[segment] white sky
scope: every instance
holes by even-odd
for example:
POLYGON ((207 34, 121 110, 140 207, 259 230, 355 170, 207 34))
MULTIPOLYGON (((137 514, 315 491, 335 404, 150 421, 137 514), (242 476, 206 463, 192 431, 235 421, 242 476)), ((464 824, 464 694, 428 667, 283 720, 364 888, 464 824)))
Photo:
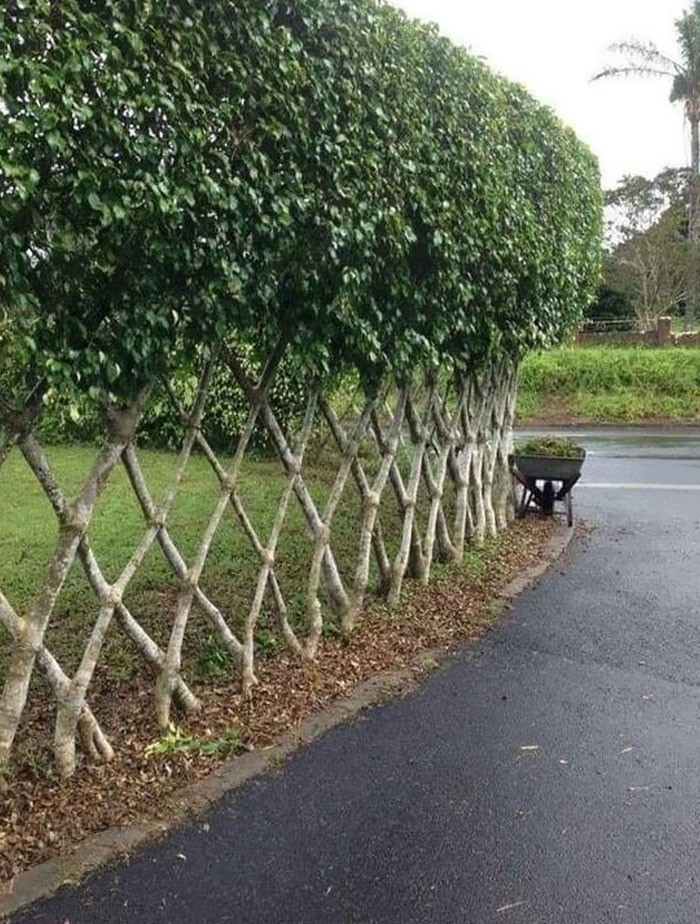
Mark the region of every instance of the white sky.
POLYGON ((669 104, 671 78, 611 78, 591 83, 590 77, 614 59, 606 50, 609 44, 631 38, 654 41, 661 51, 675 58, 675 21, 690 5, 690 0, 514 0, 392 0, 410 15, 438 23, 442 32, 485 58, 493 69, 525 85, 534 96, 551 107, 591 147, 600 160, 604 188, 611 188, 624 174, 654 175, 666 166, 684 166, 689 158, 689 146, 681 104, 669 104))

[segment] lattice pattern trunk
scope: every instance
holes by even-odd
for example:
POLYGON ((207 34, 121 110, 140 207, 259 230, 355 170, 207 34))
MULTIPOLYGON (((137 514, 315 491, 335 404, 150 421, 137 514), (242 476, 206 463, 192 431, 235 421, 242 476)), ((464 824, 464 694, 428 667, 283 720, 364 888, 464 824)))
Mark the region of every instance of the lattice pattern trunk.
POLYGON ((43 672, 55 702, 54 754, 58 771, 66 777, 75 771, 78 745, 93 759, 110 760, 114 751, 90 706, 90 687, 113 622, 154 671, 154 710, 160 728, 167 728, 174 707, 185 712, 199 708, 199 701, 183 673, 183 653, 194 608, 207 619, 212 634, 231 656, 243 693, 249 696, 256 682, 256 639, 263 614, 272 613, 279 638, 297 658, 314 660, 327 624, 346 634, 354 630, 371 592, 397 605, 406 577, 429 583, 433 562, 459 562, 468 543, 480 544, 506 526, 514 510, 507 458, 511 449, 516 379, 513 365, 501 360, 454 384, 426 378, 418 385, 389 387, 376 399, 359 398, 341 414, 317 382, 309 383, 306 411, 296 433, 285 432, 271 398, 271 387, 285 350, 280 343, 255 382, 237 352, 226 348, 202 370, 194 398, 188 406, 170 383, 161 383, 183 419, 183 443, 166 489, 158 499, 153 496, 138 448, 138 424, 149 395, 145 390, 126 408, 107 408, 104 444, 78 491, 67 497, 35 434, 36 408, 14 409, 0 404, 4 441, 0 449, 0 466, 11 450, 21 453, 50 503, 58 528, 54 550, 29 605, 20 610, 0 587, 0 621, 12 646, 0 697, 0 769, 9 763, 35 668, 43 672), (87 533, 107 482, 121 464, 143 516, 143 533, 117 578, 107 579, 87 533), (95 615, 77 668, 70 674, 47 647, 46 639, 64 583, 72 569, 82 569, 94 599, 95 615), (205 566, 224 519, 231 517, 257 563, 246 612, 236 612, 207 585, 205 566), (219 492, 192 555, 184 553, 169 528, 168 517, 181 489, 189 460, 195 456, 206 459, 219 492), (241 492, 241 473, 256 429, 263 429, 284 473, 281 492, 267 525, 257 523, 241 492), (231 458, 220 458, 207 440, 207 400, 216 363, 225 366, 248 413, 231 458), (167 617, 168 638, 157 641, 125 601, 131 584, 158 549, 170 574, 167 617), (309 540, 308 570, 303 594, 295 593, 292 609, 276 562, 280 540, 294 505, 301 511, 309 540), (338 509, 354 494, 353 555, 339 562, 337 548, 338 509), (314 458, 320 452, 334 460, 334 475, 322 493, 312 489, 314 458))

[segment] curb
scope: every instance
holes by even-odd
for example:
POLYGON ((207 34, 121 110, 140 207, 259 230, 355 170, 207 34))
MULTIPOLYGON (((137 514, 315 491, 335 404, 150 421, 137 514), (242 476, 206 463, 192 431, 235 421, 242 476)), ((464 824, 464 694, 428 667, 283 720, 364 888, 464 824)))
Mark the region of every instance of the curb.
POLYGON ((634 421, 624 420, 596 420, 587 418, 555 417, 549 420, 537 419, 524 419, 516 423, 516 431, 537 432, 547 433, 552 429, 578 431, 618 431, 625 432, 639 430, 649 430, 672 431, 676 429, 685 431, 700 429, 700 418, 686 418, 675 420, 664 418, 646 418, 634 421))
MULTIPOLYGON (((0 915, 2 919, 39 900, 50 896, 63 886, 75 886, 90 873, 109 863, 124 859, 136 849, 202 814, 225 795, 239 788, 251 779, 276 768, 302 746, 309 744, 333 728, 354 718, 365 709, 397 695, 404 695, 416 687, 422 677, 455 655, 455 649, 424 649, 407 668, 381 673, 357 685, 354 690, 303 721, 299 727, 284 734, 270 747, 231 758, 208 776, 177 791, 165 805, 168 820, 154 820, 124 827, 114 827, 87 838, 67 856, 53 859, 26 870, 7 883, 0 884, 0 915)), ((508 583, 489 607, 494 615, 507 611, 521 593, 535 584, 566 551, 577 530, 557 524, 553 536, 548 540, 541 560, 508 583)))

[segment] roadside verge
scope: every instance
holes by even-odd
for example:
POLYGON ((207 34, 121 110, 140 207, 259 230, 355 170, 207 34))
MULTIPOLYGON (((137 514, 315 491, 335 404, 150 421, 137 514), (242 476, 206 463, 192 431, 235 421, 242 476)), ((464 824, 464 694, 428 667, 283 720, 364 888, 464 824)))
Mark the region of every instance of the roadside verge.
POLYGON ((408 611, 415 607, 422 623, 430 617, 432 605, 437 621, 448 613, 451 624, 457 622, 457 629, 450 635, 434 633, 437 645, 425 645, 407 653, 403 666, 379 671, 355 684, 344 695, 336 696, 322 708, 309 714, 266 746, 222 762, 214 771, 170 794, 159 807, 158 816, 126 825, 113 827, 88 837, 63 855, 34 866, 20 873, 7 883, 0 897, 0 914, 4 917, 54 892, 62 886, 74 884, 99 866, 121 859, 143 844, 202 814, 209 806, 254 777, 276 768, 300 747, 310 743, 335 726, 353 719, 363 710, 386 699, 411 692, 424 675, 458 652, 464 652, 464 643, 483 637, 519 594, 538 580, 566 549, 575 532, 558 523, 533 519, 529 524, 517 524, 510 532, 517 538, 529 530, 535 539, 528 548, 528 557, 510 561, 499 579, 489 584, 488 597, 460 601, 459 592, 466 593, 453 581, 444 587, 414 588, 406 603, 408 611))

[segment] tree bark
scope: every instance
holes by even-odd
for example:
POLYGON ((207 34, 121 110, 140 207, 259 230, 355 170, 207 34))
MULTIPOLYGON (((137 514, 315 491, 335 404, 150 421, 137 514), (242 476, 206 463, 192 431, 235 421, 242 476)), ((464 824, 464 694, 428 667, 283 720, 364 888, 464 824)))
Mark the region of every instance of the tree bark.
MULTIPOLYGON (((379 591, 386 593, 390 582, 391 565, 384 541, 378 514, 379 503, 395 458, 404 417, 406 392, 401 389, 397 406, 393 413, 393 423, 388 439, 377 438, 376 443, 381 460, 379 471, 371 487, 358 455, 353 461, 352 472, 363 506, 363 524, 360 532, 362 544, 366 541, 366 528, 371 524, 371 543, 379 573, 379 591)), ((361 547, 352 593, 349 618, 354 619, 368 585, 369 560, 361 547)), ((330 404, 322 398, 321 407, 339 450, 344 453, 347 444, 347 438, 330 404)))
MULTIPOLYGON (((359 530, 360 541, 350 603, 344 619, 343 630, 346 634, 352 631, 363 603, 368 584, 371 549, 373 544, 380 571, 380 584, 385 591, 389 587, 391 568, 379 528, 378 515, 380 502, 392 468, 395 464, 396 455, 405 415, 407 393, 403 387, 399 392, 387 436, 377 436, 376 443, 381 459, 378 471, 370 487, 355 452, 353 466, 362 501, 362 512, 359 530)), ((328 410, 327 419, 332 422, 332 413, 328 410)), ((374 422, 378 425, 378 420, 375 414, 374 422)), ((375 409, 370 405, 371 413, 375 409)))
MULTIPOLYGON (((341 498, 354 461, 357 456, 360 441, 366 433, 373 407, 372 402, 367 401, 354 426, 342 457, 342 461, 326 504, 322 519, 322 529, 317 532, 307 588, 307 607, 309 619, 309 636, 306 647, 310 658, 314 658, 321 636, 322 626, 321 609, 317 594, 321 575, 321 566, 330 549, 330 543, 332 520, 341 498)), ((351 601, 349 600, 341 615, 341 630, 347 634, 352 630, 352 619, 348 617, 351 610, 351 601)))
POLYGON ((423 415, 420 419, 409 397, 407 401, 407 415, 411 431, 413 448, 409 478, 405 487, 397 463, 392 463, 391 476, 402 515, 401 544, 392 567, 391 582, 387 599, 389 606, 395 606, 399 602, 403 580, 408 571, 413 578, 420 580, 425 568, 425 558, 423 554, 421 538, 416 526, 415 514, 423 467, 423 459, 428 439, 428 428, 432 416, 435 387, 432 383, 428 389, 423 415))
POLYGON ((685 311, 685 326, 688 331, 694 329, 700 295, 700 112, 695 111, 698 106, 689 107, 688 114, 691 137, 691 171, 689 187, 689 263, 686 306, 685 311))
MULTIPOLYGON (((79 730, 83 747, 89 755, 95 759, 111 760, 114 754, 110 744, 88 706, 84 705, 79 722, 79 730)), ((37 662, 44 674, 57 702, 68 692, 70 680, 51 653, 43 646, 37 656, 37 662)), ((6 629, 12 639, 16 639, 20 619, 0 590, 0 622, 6 629)))

